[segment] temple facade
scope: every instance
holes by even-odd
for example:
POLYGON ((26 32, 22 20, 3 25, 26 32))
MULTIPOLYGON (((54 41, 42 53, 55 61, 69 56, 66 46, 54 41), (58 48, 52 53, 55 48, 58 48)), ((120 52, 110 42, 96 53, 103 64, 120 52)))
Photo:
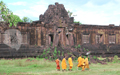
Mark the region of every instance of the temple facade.
MULTIPOLYGON (((100 50, 119 50, 120 40, 120 26, 115 26, 114 24, 104 25, 93 25, 74 23, 74 17, 69 17, 69 16, 63 4, 55 3, 55 5, 49 5, 47 10, 46 10, 44 14, 39 16, 39 20, 38 21, 34 21, 31 23, 18 22, 17 27, 11 26, 13 27, 9 27, 8 23, 0 22, 0 44, 4 44, 3 42, 4 38, 5 40, 4 33, 7 29, 16 29, 20 31, 22 35, 22 45, 35 46, 37 46, 36 45, 41 47, 44 46, 51 46, 55 47, 56 46, 60 46, 64 47, 67 46, 71 47, 79 45, 83 46, 88 49, 93 50, 99 49, 100 50)), ((12 38, 9 36, 8 35, 9 41, 9 43, 11 43, 10 39, 12 38)))

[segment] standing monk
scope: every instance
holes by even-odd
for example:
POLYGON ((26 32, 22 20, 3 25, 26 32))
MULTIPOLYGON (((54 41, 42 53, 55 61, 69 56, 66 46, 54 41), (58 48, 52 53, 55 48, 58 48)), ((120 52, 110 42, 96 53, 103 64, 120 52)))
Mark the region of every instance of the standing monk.
POLYGON ((66 70, 67 66, 66 59, 65 55, 64 57, 61 64, 62 66, 62 71, 66 70))
POLYGON ((60 68, 59 61, 60 63, 59 58, 55 60, 57 68, 55 69, 59 71, 60 71, 60 68))
POLYGON ((83 55, 79 55, 77 68, 78 71, 78 67, 81 67, 82 61, 82 57, 81 56, 83 55))
POLYGON ((85 68, 88 68, 90 70, 89 66, 88 55, 85 59, 85 68))
POLYGON ((70 72, 73 66, 72 59, 72 55, 70 55, 68 59, 69 65, 69 70, 70 72))
POLYGON ((81 62, 82 71, 86 70, 85 69, 85 60, 83 56, 82 58, 82 64, 81 62))

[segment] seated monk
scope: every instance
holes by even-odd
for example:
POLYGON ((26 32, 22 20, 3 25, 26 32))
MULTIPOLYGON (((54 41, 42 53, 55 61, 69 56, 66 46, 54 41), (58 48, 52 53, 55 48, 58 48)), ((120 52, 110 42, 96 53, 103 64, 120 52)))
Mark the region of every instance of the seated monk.
POLYGON ((62 71, 66 70, 67 66, 66 59, 65 55, 64 57, 61 64, 62 66, 62 71))
POLYGON ((59 58, 55 60, 57 68, 55 69, 59 71, 60 71, 60 68, 59 61, 60 63, 59 58))
POLYGON ((88 55, 85 59, 85 68, 86 68, 90 70, 89 66, 88 55))
POLYGON ((83 55, 79 55, 77 68, 78 71, 78 67, 81 67, 82 61, 82 57, 81 56, 83 55))
POLYGON ((69 65, 69 70, 70 72, 73 66, 72 59, 72 55, 70 55, 68 59, 69 65))

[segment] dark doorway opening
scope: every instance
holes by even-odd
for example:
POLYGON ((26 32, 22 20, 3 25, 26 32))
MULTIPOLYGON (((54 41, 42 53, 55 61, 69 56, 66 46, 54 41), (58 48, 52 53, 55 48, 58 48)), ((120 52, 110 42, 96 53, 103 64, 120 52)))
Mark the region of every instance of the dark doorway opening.
POLYGON ((68 40, 68 33, 66 36, 68 40))
POLYGON ((53 36, 54 38, 53 34, 49 34, 49 44, 52 45, 53 43, 53 36))

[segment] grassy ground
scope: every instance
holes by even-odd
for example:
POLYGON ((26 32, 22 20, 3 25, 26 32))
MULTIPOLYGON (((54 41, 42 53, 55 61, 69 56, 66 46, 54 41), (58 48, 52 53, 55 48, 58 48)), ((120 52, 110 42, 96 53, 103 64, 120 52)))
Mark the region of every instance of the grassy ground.
POLYGON ((120 64, 118 63, 109 63, 106 65, 102 65, 98 63, 99 64, 90 64, 90 66, 91 70, 89 71, 90 70, 81 71, 81 69, 77 70, 77 62, 75 61, 73 62, 74 66, 73 67, 73 71, 68 71, 64 72, 60 71, 56 71, 56 63, 54 61, 50 61, 48 60, 42 59, 28 58, 28 59, 26 58, 22 59, 8 59, 10 60, 2 59, 0 61, 0 75, 120 75, 120 64), (29 59, 30 59, 31 60, 27 60, 29 59))

